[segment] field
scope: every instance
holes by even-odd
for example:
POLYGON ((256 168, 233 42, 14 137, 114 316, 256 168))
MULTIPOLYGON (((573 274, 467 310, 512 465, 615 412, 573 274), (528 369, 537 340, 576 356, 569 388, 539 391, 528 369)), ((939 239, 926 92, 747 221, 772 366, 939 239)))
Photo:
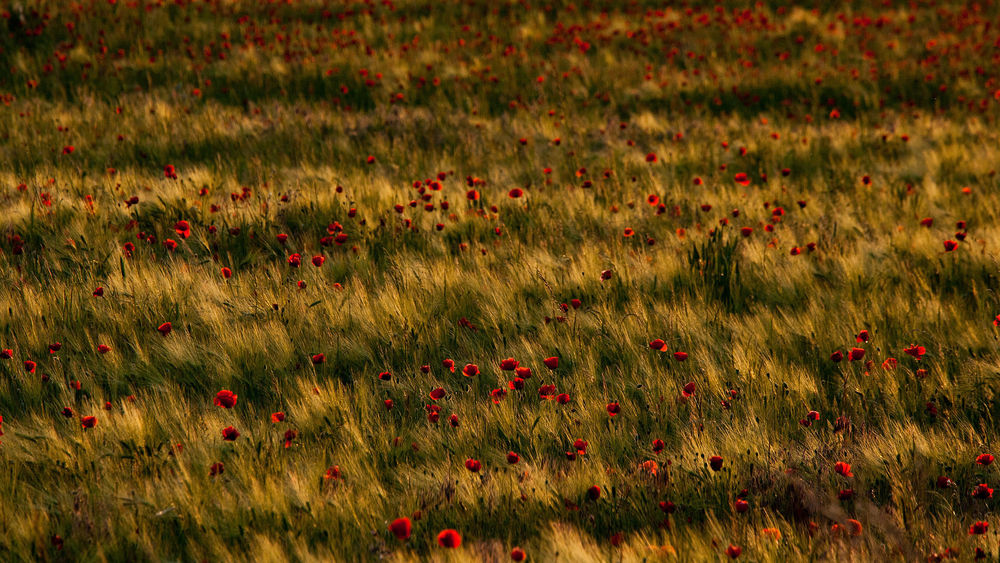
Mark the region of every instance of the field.
POLYGON ((585 561, 907 561, 998 557, 998 428, 1000 288, 1000 5, 956 2, 670 5, 644 0, 278 2, 109 0, 45 1, 0 4, 0 276, 0 559, 7 561, 341 561, 388 560, 585 561))

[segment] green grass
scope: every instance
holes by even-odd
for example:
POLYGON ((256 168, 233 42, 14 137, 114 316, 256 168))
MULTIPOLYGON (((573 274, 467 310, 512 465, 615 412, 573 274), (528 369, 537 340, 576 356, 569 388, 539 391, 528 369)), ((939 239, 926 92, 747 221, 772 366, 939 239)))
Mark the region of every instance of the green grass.
POLYGON ((1000 454, 997 424, 1000 203, 996 5, 920 4, 782 6, 774 2, 700 9, 640 2, 166 2, 85 0, 1 5, 0 150, 0 349, 13 352, 0 362, 0 527, 3 560, 507 560, 516 545, 533 561, 722 560, 731 544, 749 561, 905 559, 1000 554, 995 502, 971 496, 976 484, 1000 485, 996 465, 977 465, 978 454, 1000 454), (522 390, 509 390, 505 357, 532 368, 522 390), (401 542, 387 528, 399 516, 412 519, 412 536, 401 542), (438 532, 458 530, 461 548, 439 547, 438 532), (545 383, 570 396, 566 403, 538 398, 545 383), (212 404, 223 388, 239 395, 231 410, 212 404), (864 348, 863 360, 833 362, 830 354, 864 348), (920 360, 903 351, 914 343, 927 349, 920 360), (833 471, 838 460, 852 465, 851 478, 833 471), (977 520, 990 523, 988 534, 969 534, 977 520), (181 220, 190 223, 190 238, 174 231, 181 220), (235 441, 222 440, 228 425, 241 433, 235 441), (571 461, 578 438, 589 445, 571 461))

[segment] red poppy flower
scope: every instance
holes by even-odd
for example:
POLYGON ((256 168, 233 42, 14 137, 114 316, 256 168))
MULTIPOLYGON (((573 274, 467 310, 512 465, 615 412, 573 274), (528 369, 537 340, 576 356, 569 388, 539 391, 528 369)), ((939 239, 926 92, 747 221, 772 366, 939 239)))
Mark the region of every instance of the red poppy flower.
POLYGON ((854 476, 851 470, 851 465, 847 463, 842 461, 837 461, 834 466, 834 471, 839 474, 845 477, 852 477, 854 476))
POLYGON ((328 468, 323 476, 324 480, 339 480, 341 476, 341 472, 339 466, 335 465, 328 468))
POLYGON ((665 342, 661 339, 655 339, 649 343, 649 347, 652 349, 664 352, 667 351, 667 346, 665 342))
POLYGON ((994 460, 994 456, 990 454, 980 454, 976 459, 976 463, 980 465, 987 466, 991 464, 994 460))
POLYGON ((210 467, 210 477, 216 477, 224 472, 224 462, 215 462, 210 467))
POLYGON ((610 417, 614 417, 620 413, 620 405, 616 402, 611 402, 606 405, 606 409, 610 417))
POLYGON ((94 428, 97 424, 97 418, 94 416, 84 416, 80 418, 81 422, 81 426, 85 429, 90 428, 94 428))
POLYGON ((238 396, 232 392, 224 389, 217 393, 214 400, 214 405, 228 409, 234 407, 237 401, 238 396))
POLYGON ((861 360, 865 355, 865 350, 861 348, 855 348, 857 347, 851 349, 848 356, 849 361, 854 361, 861 360))
POLYGON ((651 163, 656 163, 658 159, 656 154, 651 152, 647 154, 645 158, 646 162, 651 163))
POLYGON ((491 390, 491 399, 494 404, 498 404, 506 397, 507 393, 506 389, 500 388, 491 390))
POLYGON ((230 279, 232 276, 232 272, 230 268, 226 267, 222 267, 221 270, 221 274, 224 279, 230 279))
POLYGON ((311 358, 313 365, 317 365, 321 364, 325 362, 325 354, 321 353, 320 353, 313 355, 311 358))
POLYGON ((739 184, 745 186, 749 186, 751 182, 747 174, 742 172, 738 173, 734 176, 734 181, 739 184))
POLYGON ((749 509, 749 504, 746 500, 742 499, 737 499, 734 504, 735 511, 738 513, 746 513, 749 509))
POLYGON ((524 366, 520 366, 515 369, 515 373, 519 378, 526 379, 531 378, 532 372, 530 368, 524 366))
POLYGON ((595 485, 589 487, 587 491, 587 498, 592 501, 595 501, 599 499, 601 495, 601 490, 599 486, 595 485))
POLYGON ((4 350, 0 350, 0 359, 8 360, 12 358, 13 353, 13 349, 2 349, 4 350))
POLYGON ((969 535, 983 535, 987 533, 989 525, 988 522, 982 521, 977 521, 970 526, 969 531, 969 535))
POLYGON ((518 198, 520 198, 523 194, 523 190, 519 188, 514 188, 509 191, 508 196, 513 199, 518 198))
POLYGON ((974 498, 985 499, 991 499, 994 491, 991 487, 990 489, 987 484, 978 484, 973 490, 972 495, 974 498))
POLYGON ((393 375, 389 372, 385 371, 379 374, 378 378, 383 381, 390 381, 393 375))
POLYGON ((559 362, 559 357, 550 357, 543 360, 543 364, 551 370, 555 370, 558 366, 559 362))
POLYGON ((228 426, 222 430, 222 436, 225 441, 234 441, 241 435, 233 426, 228 426))
POLYGON ((29 360, 25 360, 23 363, 24 370, 28 373, 35 373, 36 367, 37 366, 36 362, 29 360))
POLYGON ((512 465, 518 463, 520 459, 519 455, 511 450, 506 456, 507 462, 512 465))
POLYGON ((301 255, 298 253, 292 253, 287 259, 288 264, 292 267, 296 268, 300 266, 301 262, 301 255))
POLYGON ((609 280, 612 276, 612 271, 610 270, 603 270, 601 273, 600 277, 602 281, 604 281, 609 280))
POLYGON ((714 471, 720 471, 723 465, 724 459, 720 456, 716 455, 710 457, 709 462, 710 467, 714 471))
POLYGON ((174 229, 178 236, 184 238, 188 238, 190 235, 190 225, 188 221, 184 220, 180 220, 175 223, 174 229))
POLYGON ((949 488, 955 484, 951 479, 946 476, 939 476, 936 481, 936 486, 941 489, 949 488))
POLYGON ((512 550, 510 555, 512 560, 519 563, 525 560, 526 556, 525 552, 519 547, 514 547, 512 550))
POLYGON ((695 382, 690 382, 685 384, 682 390, 682 394, 686 397, 690 397, 694 394, 696 390, 696 386, 695 382))
POLYGON ((943 243, 946 252, 950 252, 956 249, 958 245, 957 241, 951 240, 945 240, 943 243))
POLYGON ((99 346, 98 344, 97 350, 99 353, 104 354, 110 351, 110 347, 104 344, 100 344, 99 346))
POLYGON ((462 541, 461 537, 457 531, 453 529, 447 529, 440 532, 437 537, 437 542, 439 546, 447 548, 456 548, 460 547, 462 541))
POLYGON ((321 255, 316 255, 312 257, 312 264, 316 267, 320 267, 324 264, 325 260, 325 257, 321 255))
POLYGON ((478 366, 470 363, 465 366, 462 371, 463 375, 467 377, 472 377, 480 374, 478 366))
POLYGON ((519 366, 519 362, 513 358, 508 358, 500 361, 500 369, 504 371, 513 371, 519 366))
POLYGON ((840 351, 838 350, 833 353, 832 353, 830 357, 831 361, 835 362, 839 362, 843 360, 844 354, 840 351))
POLYGON ((742 551, 741 547, 730 544, 726 550, 726 554, 732 559, 736 559, 741 555, 742 551))
POLYGON ((554 398, 556 389, 556 386, 551 384, 548 384, 540 386, 539 391, 539 395, 540 399, 546 400, 550 400, 554 398))
POLYGON ((625 228, 623 232, 623 236, 627 238, 633 236, 635 231, 631 228, 625 228))
POLYGON ((474 459, 470 458, 465 461, 465 467, 471 472, 479 472, 481 468, 481 462, 474 459))
POLYGON ((271 419, 272 423, 279 423, 285 420, 286 416, 284 412, 279 411, 271 414, 271 419))
POLYGON ((165 337, 171 332, 172 328, 172 324, 169 322, 165 322, 158 326, 157 330, 165 337))
POLYGON ((907 354, 919 360, 926 352, 926 348, 922 346, 912 345, 902 351, 907 354))
POLYGON ((389 530, 398 540, 403 541, 408 539, 411 535, 412 525, 410 519, 406 517, 401 517, 392 521, 389 526, 389 530))
POLYGON ((663 440, 659 439, 654 439, 652 443, 652 451, 655 453, 659 453, 665 449, 665 444, 663 440))
POLYGON ((688 357, 688 353, 684 352, 674 352, 673 356, 675 360, 681 362, 685 361, 688 357))

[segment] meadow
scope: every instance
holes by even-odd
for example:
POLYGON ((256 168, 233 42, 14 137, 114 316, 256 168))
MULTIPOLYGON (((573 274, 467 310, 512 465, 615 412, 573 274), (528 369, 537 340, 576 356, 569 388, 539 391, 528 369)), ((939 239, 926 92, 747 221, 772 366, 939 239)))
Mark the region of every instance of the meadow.
POLYGON ((397 1, 41 0, 0 4, 0 9, 0 288, 0 559, 7 561, 868 561, 967 560, 998 557, 997 473, 1000 298, 1000 7, 993 1, 670 3, 643 0, 397 1))

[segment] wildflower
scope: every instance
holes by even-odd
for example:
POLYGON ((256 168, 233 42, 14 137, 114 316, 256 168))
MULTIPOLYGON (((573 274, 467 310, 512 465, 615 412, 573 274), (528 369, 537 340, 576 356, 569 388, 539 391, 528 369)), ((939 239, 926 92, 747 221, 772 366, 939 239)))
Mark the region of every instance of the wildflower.
POLYGON ((402 541, 407 539, 411 536, 412 525, 410 519, 406 517, 402 517, 394 520, 390 523, 389 528, 390 531, 398 540, 402 541))
POLYGON ((214 405, 228 409, 233 407, 236 404, 238 396, 232 392, 224 389, 218 392, 214 400, 214 405))
POLYGON ((461 537, 457 531, 453 529, 447 529, 440 532, 437 537, 437 542, 439 546, 447 548, 456 548, 460 547, 462 541, 461 537))

